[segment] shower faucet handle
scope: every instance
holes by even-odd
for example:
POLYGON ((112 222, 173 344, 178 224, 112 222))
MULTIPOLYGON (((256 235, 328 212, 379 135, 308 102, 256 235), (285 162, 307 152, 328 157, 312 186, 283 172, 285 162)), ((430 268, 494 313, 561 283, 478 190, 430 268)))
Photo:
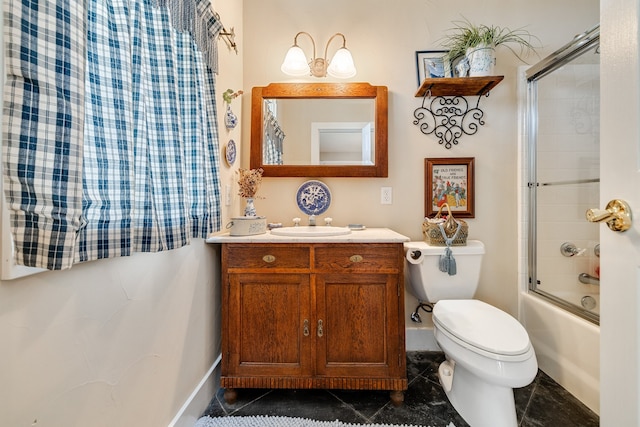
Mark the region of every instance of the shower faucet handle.
POLYGON ((566 242, 561 245, 560 251, 563 256, 568 257, 579 256, 583 255, 586 251, 586 249, 582 248, 577 248, 575 244, 567 242, 566 242))

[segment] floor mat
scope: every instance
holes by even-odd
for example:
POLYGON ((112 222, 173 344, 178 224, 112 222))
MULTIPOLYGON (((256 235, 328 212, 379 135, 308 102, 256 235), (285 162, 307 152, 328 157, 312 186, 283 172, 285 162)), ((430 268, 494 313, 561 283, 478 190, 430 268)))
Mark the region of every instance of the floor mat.
MULTIPOLYGON (((193 427, 351 427, 362 426, 358 424, 345 423, 337 420, 333 421, 318 421, 304 418, 276 416, 272 417, 267 416, 211 417, 206 416, 199 419, 193 427)), ((367 427, 422 427, 413 425, 370 424, 366 424, 367 427)), ((446 427, 455 427, 454 423, 449 423, 446 427)), ((437 426, 423 426, 426 427, 439 427, 437 426)))

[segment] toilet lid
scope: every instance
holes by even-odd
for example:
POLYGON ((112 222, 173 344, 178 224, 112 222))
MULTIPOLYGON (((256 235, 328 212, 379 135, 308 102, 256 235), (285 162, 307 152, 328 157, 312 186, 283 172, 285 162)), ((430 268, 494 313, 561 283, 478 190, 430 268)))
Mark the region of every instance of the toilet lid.
POLYGON ((514 318, 508 314, 490 305, 478 300, 442 300, 435 304, 433 311, 433 321, 443 330, 470 345, 495 354, 506 355, 518 355, 527 352, 530 348, 529 336, 523 326, 514 318))

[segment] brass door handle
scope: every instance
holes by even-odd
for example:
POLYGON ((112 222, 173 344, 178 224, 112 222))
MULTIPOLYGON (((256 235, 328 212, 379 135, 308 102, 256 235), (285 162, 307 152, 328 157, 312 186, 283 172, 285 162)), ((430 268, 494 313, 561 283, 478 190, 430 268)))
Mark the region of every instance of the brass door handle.
POLYGON ((629 206, 625 201, 618 199, 614 199, 608 203, 604 210, 598 209, 590 209, 586 211, 586 219, 590 222, 605 222, 611 230, 621 232, 628 230, 631 226, 632 223, 631 210, 629 206))
POLYGON ((308 319, 304 319, 303 326, 303 334, 306 338, 307 337, 310 335, 309 325, 309 321, 308 319))

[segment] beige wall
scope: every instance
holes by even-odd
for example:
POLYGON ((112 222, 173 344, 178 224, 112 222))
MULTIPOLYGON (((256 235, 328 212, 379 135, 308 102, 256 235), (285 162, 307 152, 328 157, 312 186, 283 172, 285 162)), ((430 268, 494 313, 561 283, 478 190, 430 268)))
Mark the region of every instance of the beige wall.
MULTIPOLYGON (((220 354, 220 301, 218 249, 196 238, 191 245, 177 250, 154 254, 135 254, 130 257, 96 261, 78 265, 68 271, 43 273, 0 283, 0 426, 15 427, 37 426, 56 427, 88 426, 95 427, 133 426, 148 427, 168 426, 220 354)), ((220 53, 220 70, 217 90, 238 89, 242 86, 242 56, 229 51, 223 41, 219 41, 220 53)), ((227 0, 215 5, 225 25, 234 26, 241 42, 242 26, 242 2, 227 0)), ((223 124, 224 105, 219 97, 220 140, 225 143, 231 137, 239 139, 239 128, 228 133, 223 124)), ((221 161, 222 182, 229 182, 232 171, 221 161)), ((242 113, 238 101, 237 115, 242 113)), ((1 237, 4 241, 8 236, 3 232, 1 237)))
POLYGON ((76 266, 65 272, 47 272, 0 284, 0 336, 2 340, 2 362, 0 369, 0 426, 90 426, 94 427, 133 426, 167 426, 219 354, 219 289, 214 284, 219 267, 213 261, 217 253, 200 239, 187 248, 156 254, 136 254, 130 257, 93 262, 76 266))
MULTIPOLYGON (((412 123, 413 113, 422 100, 414 97, 417 87, 415 51, 441 48, 437 42, 453 21, 465 17, 473 22, 499 25, 514 28, 525 27, 540 38, 544 47, 539 53, 543 57, 566 43, 575 35, 598 22, 599 4, 594 0, 544 1, 538 2, 487 0, 463 0, 453 3, 444 1, 328 0, 317 3, 294 0, 244 0, 244 23, 245 32, 244 61, 244 91, 273 82, 314 81, 333 81, 332 78, 292 78, 281 73, 280 64, 297 31, 307 31, 313 36, 321 53, 331 34, 343 32, 359 73, 349 81, 365 81, 375 85, 386 85, 389 90, 389 177, 385 179, 322 178, 332 191, 332 205, 323 216, 332 216, 335 224, 362 223, 369 227, 389 227, 416 240, 421 239, 421 224, 424 213, 424 157, 476 157, 476 218, 469 220, 471 238, 482 240, 487 246, 478 297, 514 314, 517 310, 517 142, 518 138, 517 91, 517 67, 522 64, 506 49, 498 49, 496 73, 506 77, 479 106, 485 113, 486 124, 474 136, 463 136, 458 145, 449 150, 439 145, 433 136, 425 136, 412 123), (380 189, 383 185, 393 187, 393 205, 380 205, 380 189)), ((293 217, 302 216, 295 203, 296 190, 307 178, 269 178, 259 193, 266 198, 256 202, 258 213, 267 216, 268 221, 290 224, 293 217)), ((249 120, 243 120, 243 164, 248 168, 249 120)), ((415 299, 407 294, 407 316, 415 306, 415 299)), ((249 116, 250 98, 245 96, 243 106, 245 117, 249 116)), ((308 40, 300 38, 299 45, 311 54, 308 40)), ((528 61, 533 64, 539 59, 533 55, 528 61)))
MULTIPOLYGON (((227 140, 234 139, 240 146, 240 160, 232 167, 221 164, 222 194, 229 185, 232 205, 223 207, 223 223, 240 212, 242 202, 236 194, 235 169, 248 166, 250 87, 276 82, 293 81, 280 73, 280 63, 296 32, 309 31, 322 46, 334 32, 344 32, 359 71, 355 80, 389 87, 389 179, 324 179, 334 195, 329 213, 337 225, 353 222, 389 227, 418 240, 423 212, 423 158, 428 157, 476 157, 476 219, 469 220, 472 238, 482 239, 488 246, 479 297, 514 313, 516 309, 517 250, 516 235, 516 147, 517 135, 516 68, 519 64, 506 50, 499 50, 497 71, 506 78, 481 105, 486 114, 486 124, 475 136, 463 137, 459 146, 447 151, 412 125, 412 115, 420 100, 416 98, 415 51, 435 48, 444 30, 462 15, 474 21, 515 27, 526 26, 544 42, 543 56, 599 20, 597 0, 540 1, 536 2, 487 0, 483 2, 464 0, 458 2, 414 0, 324 0, 320 3, 296 0, 215 0, 214 5, 226 27, 235 27, 240 54, 236 56, 221 40, 218 91, 244 89, 245 95, 231 104, 241 124, 230 132, 222 125, 224 106, 219 99, 221 155, 227 140), (393 186, 393 205, 380 206, 380 186, 393 186)), ((49 272, 0 283, 0 337, 3 346, 0 373, 0 426, 167 426, 219 354, 220 298, 216 249, 197 240, 191 246, 175 251, 86 263, 64 272, 49 272)), ((256 208, 271 221, 287 222, 300 215, 294 200, 296 189, 306 179, 266 179, 256 208)), ((407 313, 415 300, 407 296, 407 313)))

